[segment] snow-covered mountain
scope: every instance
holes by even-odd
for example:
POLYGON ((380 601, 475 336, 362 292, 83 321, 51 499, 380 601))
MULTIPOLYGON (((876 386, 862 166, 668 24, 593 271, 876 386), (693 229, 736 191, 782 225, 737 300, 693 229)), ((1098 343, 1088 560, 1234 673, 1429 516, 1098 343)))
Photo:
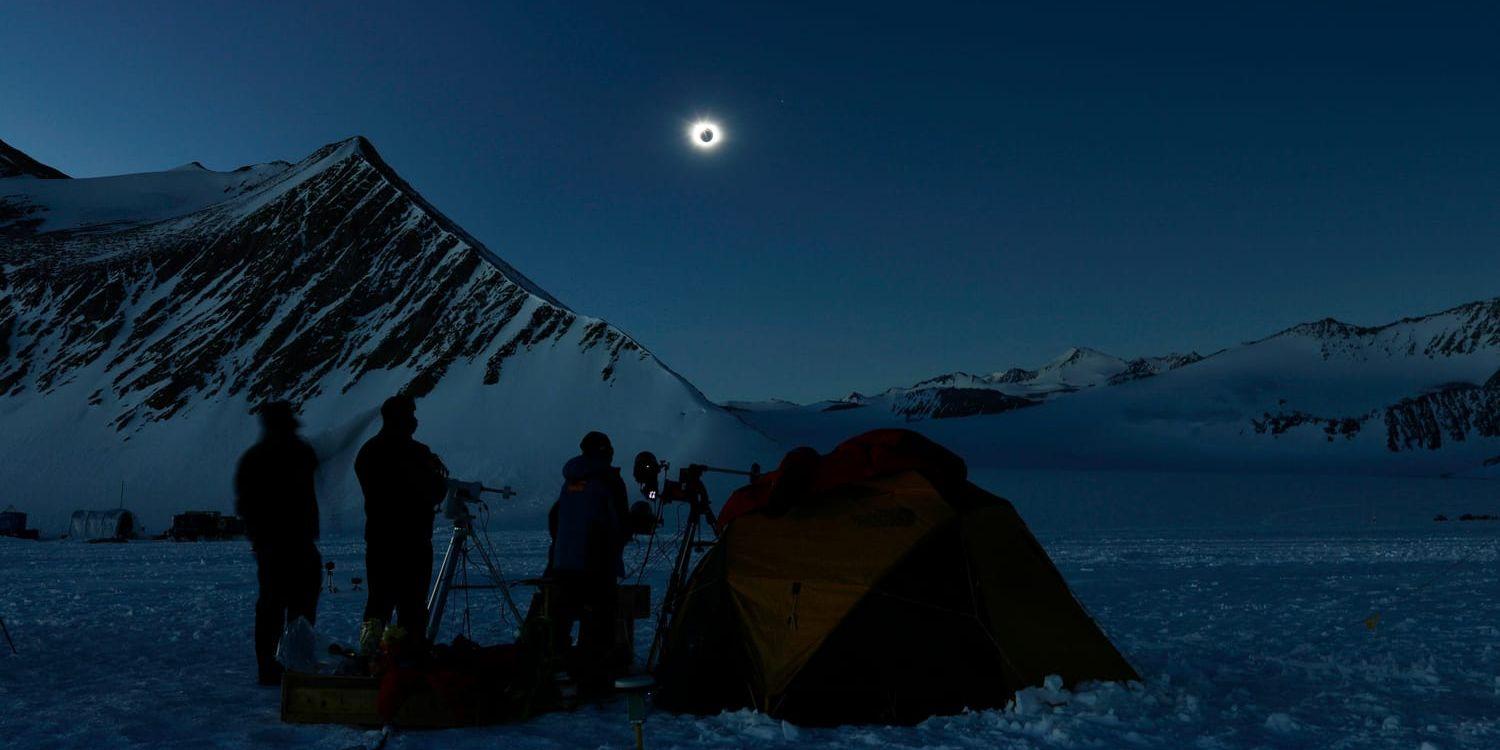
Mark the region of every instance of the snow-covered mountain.
POLYGON ((908 422, 994 414, 1037 405, 1054 398, 1101 386, 1114 385, 1155 375, 1203 359, 1195 353, 1140 358, 1128 361, 1089 348, 1074 347, 1036 369, 1013 368, 982 375, 958 371, 926 379, 908 387, 894 387, 873 396, 854 393, 840 400, 819 402, 806 406, 779 399, 761 402, 727 402, 725 406, 733 410, 755 413, 770 411, 824 412, 869 407, 891 412, 908 422))
POLYGON ((1193 353, 1127 361, 1087 349, 1073 349, 1036 370, 1013 369, 982 376, 954 373, 872 396, 771 411, 746 410, 745 418, 785 442, 825 446, 852 432, 882 425, 905 424, 959 450, 979 466, 1195 469, 1321 470, 1486 476, 1500 473, 1500 302, 1499 298, 1376 327, 1356 326, 1329 319, 1295 326, 1280 333, 1203 357, 1193 353))
POLYGON ((777 449, 767 438, 717 406, 622 331, 569 309, 435 209, 392 170, 363 137, 324 146, 296 163, 274 162, 217 173, 194 163, 165 172, 71 180, 6 147, 0 168, 21 174, 0 180, 0 448, 0 500, 26 508, 39 523, 57 525, 71 508, 112 507, 120 496, 158 530, 174 510, 227 507, 232 464, 257 435, 252 406, 270 398, 288 398, 301 405, 305 431, 326 459, 321 479, 326 521, 334 530, 358 530, 358 495, 350 467, 354 449, 376 427, 379 402, 399 389, 419 397, 420 438, 432 445, 457 476, 516 485, 530 511, 555 492, 559 468, 587 429, 609 431, 621 456, 648 448, 665 457, 733 464, 774 460, 777 449))

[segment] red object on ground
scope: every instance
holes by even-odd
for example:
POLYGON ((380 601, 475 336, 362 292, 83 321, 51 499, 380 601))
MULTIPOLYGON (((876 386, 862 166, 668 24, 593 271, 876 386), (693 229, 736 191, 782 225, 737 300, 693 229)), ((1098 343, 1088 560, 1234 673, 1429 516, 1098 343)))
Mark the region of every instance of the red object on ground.
POLYGON ((391 667, 382 674, 376 704, 377 713, 387 723, 391 722, 401 707, 417 688, 426 681, 426 675, 423 670, 413 667, 391 667))
POLYGON ((377 701, 377 711, 384 721, 390 722, 408 698, 424 688, 438 695, 457 720, 465 723, 474 720, 473 702, 477 691, 493 691, 501 689, 515 677, 520 667, 520 651, 516 643, 481 647, 466 641, 466 646, 447 649, 420 663, 404 665, 398 663, 399 647, 383 654, 383 669, 377 701))

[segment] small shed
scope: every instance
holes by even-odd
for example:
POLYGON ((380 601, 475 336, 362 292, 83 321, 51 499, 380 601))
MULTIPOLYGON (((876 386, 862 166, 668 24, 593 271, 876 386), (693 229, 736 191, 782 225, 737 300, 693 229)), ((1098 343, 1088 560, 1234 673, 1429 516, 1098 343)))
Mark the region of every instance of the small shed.
POLYGON ((244 522, 235 516, 226 516, 217 511, 188 511, 173 516, 172 525, 165 536, 175 541, 226 540, 243 538, 244 534, 244 522))
POLYGON ((4 511, 0 511, 0 535, 11 535, 18 534, 26 528, 27 522, 27 514, 23 512, 18 511, 12 507, 7 507, 4 511))
POLYGON ((9 537, 34 540, 40 538, 37 529, 27 529, 27 514, 17 510, 9 505, 4 511, 0 511, 0 537, 9 537))
POLYGON ((135 537, 140 530, 135 514, 126 508, 99 511, 75 510, 70 518, 69 539, 84 541, 124 541, 135 537))

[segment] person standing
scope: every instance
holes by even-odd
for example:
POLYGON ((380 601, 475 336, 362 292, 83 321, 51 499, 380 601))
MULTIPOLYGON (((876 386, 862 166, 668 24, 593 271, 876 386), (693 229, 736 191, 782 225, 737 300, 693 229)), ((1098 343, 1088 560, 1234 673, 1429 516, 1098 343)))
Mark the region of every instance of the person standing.
POLYGON ((299 425, 290 402, 273 400, 260 408, 263 437, 241 457, 234 476, 235 512, 241 517, 256 560, 259 591, 255 607, 254 643, 260 685, 279 685, 283 668, 275 659, 278 643, 287 624, 302 616, 315 625, 317 604, 321 588, 321 556, 316 544, 321 529, 314 480, 319 461, 313 449, 296 434, 299 425))
POLYGON ((613 448, 606 434, 591 431, 580 442, 581 453, 567 462, 563 470, 564 481, 559 497, 549 513, 549 526, 554 536, 549 558, 549 572, 553 587, 556 643, 567 644, 574 621, 579 623, 579 638, 571 656, 570 673, 577 682, 581 695, 598 694, 608 689, 614 661, 614 633, 618 595, 618 578, 624 574, 622 552, 630 537, 627 492, 618 468, 612 466, 613 448))
POLYGON ((418 648, 424 647, 428 614, 426 601, 431 580, 433 559, 432 532, 436 508, 447 493, 447 468, 431 450, 413 437, 418 425, 415 402, 410 396, 398 395, 387 399, 381 407, 382 429, 363 446, 356 457, 355 471, 364 496, 365 516, 367 603, 364 611, 365 631, 373 630, 376 636, 393 618, 407 633, 408 643, 418 648))

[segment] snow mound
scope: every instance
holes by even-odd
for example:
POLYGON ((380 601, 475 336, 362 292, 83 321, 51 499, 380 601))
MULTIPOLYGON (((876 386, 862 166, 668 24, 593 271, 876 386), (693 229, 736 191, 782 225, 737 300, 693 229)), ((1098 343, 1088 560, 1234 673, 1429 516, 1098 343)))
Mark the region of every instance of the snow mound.
POLYGON ((229 172, 212 172, 195 163, 167 171, 108 177, 61 180, 0 179, 0 239, 8 233, 40 233, 66 231, 112 231, 184 216, 244 194, 284 171, 286 167, 280 164, 267 164, 229 172))

